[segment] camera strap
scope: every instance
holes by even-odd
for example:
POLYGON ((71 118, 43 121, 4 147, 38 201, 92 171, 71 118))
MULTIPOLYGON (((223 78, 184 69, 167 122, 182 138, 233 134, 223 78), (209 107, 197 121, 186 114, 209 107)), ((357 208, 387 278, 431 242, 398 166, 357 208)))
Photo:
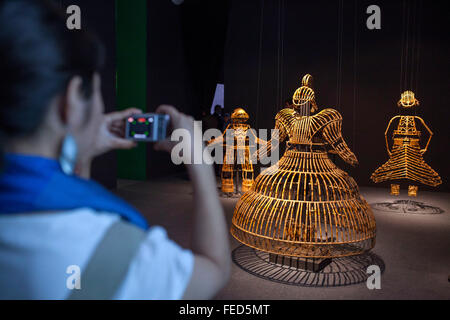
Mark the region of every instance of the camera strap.
POLYGON ((92 255, 85 269, 82 273, 80 290, 73 290, 67 300, 110 300, 114 298, 118 290, 125 279, 132 261, 146 236, 146 232, 141 229, 123 221, 120 221, 113 224, 108 230, 92 255))

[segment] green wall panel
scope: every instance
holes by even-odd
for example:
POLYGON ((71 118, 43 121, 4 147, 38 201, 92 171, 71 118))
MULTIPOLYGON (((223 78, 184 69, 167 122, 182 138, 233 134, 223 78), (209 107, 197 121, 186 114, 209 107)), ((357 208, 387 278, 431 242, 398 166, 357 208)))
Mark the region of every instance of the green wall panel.
MULTIPOLYGON (((119 110, 132 107, 141 109, 145 112, 147 108, 147 4, 146 0, 116 0, 117 55, 117 72, 116 76, 117 94, 117 105, 119 110)), ((136 149, 124 151, 118 151, 118 177, 122 179, 144 180, 147 178, 146 169, 147 154, 146 145, 142 143, 136 149)))

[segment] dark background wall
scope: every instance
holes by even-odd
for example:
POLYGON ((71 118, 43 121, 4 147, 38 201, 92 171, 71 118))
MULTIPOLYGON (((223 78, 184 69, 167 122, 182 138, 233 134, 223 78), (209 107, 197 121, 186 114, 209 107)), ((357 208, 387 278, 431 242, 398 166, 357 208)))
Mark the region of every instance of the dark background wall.
MULTIPOLYGON (((149 112, 155 112, 159 105, 164 104, 168 104, 173 105, 185 112, 191 114, 192 112, 192 105, 188 103, 189 89, 187 75, 187 64, 184 53, 181 22, 182 7, 176 6, 170 1, 147 1, 148 32, 147 37, 147 94, 148 108, 149 112)), ((154 151, 151 145, 147 145, 147 174, 149 178, 156 178, 165 176, 183 169, 182 167, 175 167, 172 163, 169 155, 164 153, 154 151)))
POLYGON ((228 34, 224 64, 226 105, 230 110, 236 106, 242 106, 249 111, 252 125, 257 128, 273 128, 275 115, 281 109, 284 100, 291 97, 306 72, 314 76, 317 101, 321 108, 332 107, 340 111, 344 118, 343 132, 346 141, 359 158, 360 164, 357 168, 352 168, 338 160, 338 165, 351 174, 360 185, 374 186, 369 179, 372 172, 387 160, 384 141, 384 133, 390 118, 399 113, 397 103, 403 90, 412 88, 421 102, 416 115, 423 117, 435 134, 425 159, 441 176, 444 182, 437 190, 450 191, 449 176, 449 117, 450 81, 448 75, 450 64, 449 56, 450 52, 449 30, 445 1, 391 0, 372 1, 358 0, 351 1, 329 0, 305 1, 283 0, 231 0, 228 34), (380 5, 382 12, 382 30, 369 31, 366 27, 367 7, 373 4, 380 5), (407 39, 403 31, 409 32, 407 39))
MULTIPOLYGON (((148 20, 148 40, 147 44, 148 58, 147 64, 148 110, 152 113, 160 104, 170 104, 175 106, 183 112, 200 119, 202 110, 210 109, 213 100, 216 84, 223 81, 223 62, 226 40, 228 12, 228 1, 187 0, 182 6, 176 6, 170 1, 156 1, 148 0, 147 4, 148 20)), ((148 144, 147 149, 148 160, 147 165, 147 173, 149 178, 163 177, 184 170, 183 166, 175 167, 172 163, 169 154, 154 152, 152 146, 148 144)))
MULTIPOLYGON (((116 66, 116 42, 115 5, 114 1, 108 0, 97 0, 93 1, 87 0, 54 0, 65 12, 68 6, 73 5, 77 5, 81 8, 82 18, 82 28, 86 28, 95 33, 99 37, 106 49, 106 63, 104 67, 101 71, 102 83, 102 88, 106 111, 109 112, 116 110, 116 92, 115 88, 116 66)), ((111 152, 96 159, 92 165, 92 175, 94 179, 111 189, 116 187, 117 175, 117 158, 115 152, 111 152)))

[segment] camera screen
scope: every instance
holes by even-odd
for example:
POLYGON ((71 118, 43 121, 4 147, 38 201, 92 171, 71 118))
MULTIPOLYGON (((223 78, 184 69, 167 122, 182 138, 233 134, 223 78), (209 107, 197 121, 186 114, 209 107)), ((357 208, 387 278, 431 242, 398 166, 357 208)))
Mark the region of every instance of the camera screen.
POLYGON ((146 118, 144 117, 140 117, 138 118, 129 118, 128 120, 129 124, 128 129, 128 136, 133 139, 140 140, 144 140, 148 139, 152 136, 154 119, 153 117, 146 118))
POLYGON ((169 119, 169 117, 165 115, 148 114, 146 115, 142 115, 130 117, 127 122, 127 138, 138 141, 142 141, 153 142, 163 140, 166 138, 169 119))

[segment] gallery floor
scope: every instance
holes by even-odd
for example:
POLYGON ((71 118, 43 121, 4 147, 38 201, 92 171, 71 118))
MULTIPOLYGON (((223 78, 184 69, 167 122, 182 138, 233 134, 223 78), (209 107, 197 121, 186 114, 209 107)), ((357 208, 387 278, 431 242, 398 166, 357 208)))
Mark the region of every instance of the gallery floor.
MULTIPOLYGON (((216 299, 389 299, 450 299, 450 193, 419 192, 419 197, 413 200, 420 203, 419 207, 425 214, 403 211, 408 206, 401 203, 393 206, 386 205, 386 203, 403 200, 410 200, 405 193, 398 197, 391 197, 386 189, 379 188, 361 188, 361 193, 372 206, 377 222, 377 243, 373 252, 384 261, 385 271, 381 276, 381 290, 369 290, 365 283, 341 287, 324 288, 304 287, 277 283, 257 277, 244 271, 233 263, 231 281, 218 295, 216 299)), ((167 229, 170 237, 182 245, 187 245, 189 241, 190 212, 192 208, 192 190, 188 180, 178 177, 174 177, 169 179, 145 182, 128 181, 120 180, 116 193, 137 207, 146 217, 151 225, 161 225, 167 229)), ((221 200, 224 206, 227 220, 230 224, 237 199, 226 198, 221 200)), ((230 243, 233 250, 240 245, 230 236, 230 243)))

